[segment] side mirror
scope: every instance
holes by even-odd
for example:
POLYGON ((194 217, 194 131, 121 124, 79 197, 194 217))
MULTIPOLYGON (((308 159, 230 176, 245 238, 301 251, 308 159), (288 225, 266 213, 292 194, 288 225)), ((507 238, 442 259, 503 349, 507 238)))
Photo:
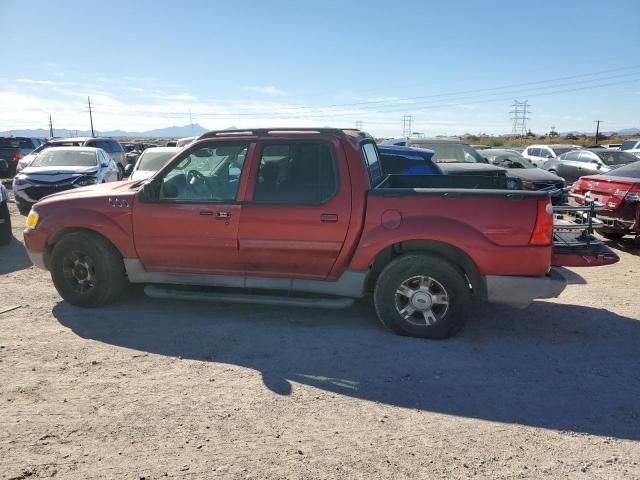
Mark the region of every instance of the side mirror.
POLYGON ((553 155, 546 155, 545 158, 550 159, 554 158, 553 155))

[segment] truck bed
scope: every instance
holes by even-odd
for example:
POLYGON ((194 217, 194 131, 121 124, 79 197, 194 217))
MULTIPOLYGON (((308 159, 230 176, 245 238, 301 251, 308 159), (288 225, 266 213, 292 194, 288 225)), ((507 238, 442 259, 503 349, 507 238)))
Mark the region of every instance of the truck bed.
POLYGON ((519 190, 521 186, 520 180, 498 176, 456 175, 436 175, 432 176, 422 175, 387 175, 370 193, 390 194, 398 190, 409 190, 419 193, 437 193, 450 192, 458 194, 465 193, 472 195, 501 194, 499 195, 514 194, 538 198, 546 196, 546 192, 526 191, 519 190))

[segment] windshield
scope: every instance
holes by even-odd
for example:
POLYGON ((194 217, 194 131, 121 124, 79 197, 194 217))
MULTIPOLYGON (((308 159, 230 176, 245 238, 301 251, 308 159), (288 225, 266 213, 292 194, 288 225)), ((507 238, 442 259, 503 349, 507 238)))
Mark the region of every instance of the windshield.
POLYGON ((519 154, 515 152, 511 152, 507 153, 502 154, 498 153, 485 154, 485 156, 492 164, 506 168, 537 168, 530 161, 519 154))
POLYGON ((12 148, 29 149, 33 149, 33 144, 30 138, 11 137, 7 138, 8 137, 0 137, 0 148, 12 148))
POLYGON ((97 165, 97 159, 95 151, 81 150, 53 150, 49 149, 38 155, 31 164, 32 167, 46 167, 50 166, 65 167, 91 167, 97 165))
POLYGON ((429 149, 435 152, 432 159, 438 163, 485 163, 484 158, 473 149, 467 145, 460 143, 419 143, 418 147, 429 149))
POLYGON ((32 151, 31 154, 36 154, 42 151, 47 148, 52 147, 50 146, 52 145, 44 143, 46 144, 42 144, 32 151))
POLYGON ((555 154, 557 156, 566 153, 570 151, 575 150, 575 148, 571 147, 553 147, 552 150, 555 154))
POLYGON ((136 170, 151 171, 156 171, 160 169, 176 152, 156 152, 146 150, 140 157, 136 170))
POLYGON ((640 182, 640 161, 636 161, 636 162, 620 167, 603 174, 603 175, 607 176, 622 177, 638 179, 640 182))
POLYGON ((605 152, 595 152, 598 157, 607 165, 620 165, 630 163, 637 161, 636 157, 630 153, 618 151, 609 151, 605 152))

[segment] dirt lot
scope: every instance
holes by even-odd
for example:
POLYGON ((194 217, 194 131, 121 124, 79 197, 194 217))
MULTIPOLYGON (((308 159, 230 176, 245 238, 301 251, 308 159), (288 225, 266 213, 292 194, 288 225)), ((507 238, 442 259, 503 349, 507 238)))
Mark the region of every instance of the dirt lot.
POLYGON ((622 259, 616 266, 578 270, 588 283, 571 285, 559 300, 538 302, 525 311, 483 305, 458 338, 437 342, 398 337, 382 329, 366 302, 344 311, 305 310, 149 300, 135 287, 120 304, 98 310, 83 310, 63 303, 57 295, 46 272, 32 268, 21 242, 22 221, 13 205, 15 242, 0 249, 0 310, 21 306, 0 316, 0 478, 129 479, 152 478, 364 478, 640 478, 640 257, 628 245, 618 246, 622 259))

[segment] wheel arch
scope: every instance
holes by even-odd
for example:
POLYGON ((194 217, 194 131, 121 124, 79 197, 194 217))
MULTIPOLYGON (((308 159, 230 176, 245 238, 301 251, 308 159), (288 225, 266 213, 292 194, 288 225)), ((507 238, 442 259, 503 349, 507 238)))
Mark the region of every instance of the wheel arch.
POLYGON ((421 253, 436 256, 444 259, 457 269, 467 280, 471 287, 472 295, 476 298, 483 299, 487 299, 486 288, 486 284, 475 263, 469 255, 459 248, 449 244, 432 240, 409 240, 395 243, 388 246, 379 252, 375 257, 372 263, 370 272, 367 279, 366 290, 371 291, 379 275, 386 266, 394 259, 404 254, 411 253, 421 253))
POLYGON ((47 239, 46 247, 44 251, 44 263, 48 270, 50 267, 50 263, 51 255, 56 244, 65 236, 76 233, 86 233, 97 236, 107 241, 117 251, 124 257, 123 253, 113 241, 99 231, 85 227, 77 227, 66 227, 62 228, 56 232, 47 239))

